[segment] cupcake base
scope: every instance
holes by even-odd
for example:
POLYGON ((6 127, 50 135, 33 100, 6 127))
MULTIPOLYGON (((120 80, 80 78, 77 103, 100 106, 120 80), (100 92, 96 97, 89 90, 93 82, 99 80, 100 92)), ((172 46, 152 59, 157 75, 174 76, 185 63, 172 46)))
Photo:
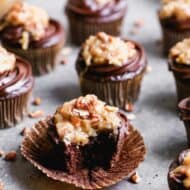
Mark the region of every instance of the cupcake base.
POLYGON ((55 180, 68 183, 84 189, 97 189, 109 186, 114 184, 120 181, 127 176, 138 167, 139 163, 144 160, 144 156, 146 151, 143 139, 137 130, 130 126, 128 136, 127 136, 117 164, 109 169, 105 170, 101 168, 96 168, 90 171, 86 169, 81 169, 74 173, 70 174, 63 169, 60 165, 61 161, 54 153, 54 145, 52 141, 48 137, 47 131, 48 127, 47 121, 41 121, 33 128, 30 131, 25 138, 21 146, 21 151, 22 155, 36 167, 49 177, 55 180))

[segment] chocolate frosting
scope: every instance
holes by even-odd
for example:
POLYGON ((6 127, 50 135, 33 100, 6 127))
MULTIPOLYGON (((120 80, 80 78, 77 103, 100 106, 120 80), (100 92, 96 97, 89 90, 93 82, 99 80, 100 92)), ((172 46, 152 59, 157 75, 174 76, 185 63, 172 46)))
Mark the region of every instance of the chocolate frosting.
MULTIPOLYGON (((64 40, 64 30, 60 23, 57 21, 53 19, 50 19, 50 23, 47 29, 46 30, 45 36, 41 39, 37 41, 34 41, 31 37, 30 41, 29 48, 39 48, 43 47, 43 48, 52 46, 58 43, 59 42, 64 40)), ((20 39, 22 35, 23 30, 24 30, 22 26, 9 26, 5 28, 1 33, 3 43, 9 44, 11 46, 20 48, 21 46, 19 42, 20 39)))
POLYGON ((136 75, 140 73, 145 67, 147 63, 147 61, 144 50, 141 46, 134 42, 131 43, 135 43, 137 52, 136 56, 126 62, 124 65, 120 66, 115 66, 107 64, 101 65, 96 65, 86 66, 84 59, 82 57, 81 53, 80 53, 76 63, 76 68, 80 76, 81 74, 87 78, 97 80, 110 80, 110 79, 114 81, 115 80, 124 80, 132 78, 136 75))
POLYGON ((16 63, 14 70, 5 72, 1 74, 0 75, 0 100, 4 99, 9 98, 15 97, 21 94, 23 94, 27 92, 32 89, 34 83, 34 79, 32 75, 32 72, 30 64, 26 61, 18 57, 17 56, 16 63))
POLYGON ((66 7, 66 12, 69 14, 74 14, 78 16, 83 17, 83 19, 85 19, 89 21, 94 21, 92 20, 96 19, 96 21, 106 22, 116 18, 124 16, 125 13, 127 8, 127 1, 125 0, 112 0, 109 2, 103 5, 99 5, 93 0, 68 0, 66 7), (108 17, 109 15, 109 19, 108 17))
POLYGON ((180 117, 183 121, 190 120, 190 97, 189 97, 187 98, 186 98, 180 102, 178 106, 180 113, 180 117))

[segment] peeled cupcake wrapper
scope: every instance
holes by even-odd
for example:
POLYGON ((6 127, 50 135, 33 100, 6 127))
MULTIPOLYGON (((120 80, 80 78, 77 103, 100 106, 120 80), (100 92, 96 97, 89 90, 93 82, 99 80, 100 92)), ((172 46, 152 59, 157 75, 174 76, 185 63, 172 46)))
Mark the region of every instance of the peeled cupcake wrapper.
POLYGON ((32 91, 30 91, 26 93, 21 95, 16 96, 16 97, 4 99, 5 100, 0 100, 0 128, 5 128, 12 127, 21 120, 22 120, 23 116, 27 113, 27 105, 31 92, 32 91))
MULTIPOLYGON (((122 149, 120 157, 117 163, 112 167, 108 170, 104 170, 100 168, 97 168, 89 172, 87 169, 82 169, 77 172, 73 174, 70 174, 58 168, 47 165, 44 160, 42 155, 46 155, 46 159, 51 159, 49 155, 53 150, 55 146, 48 136, 47 131, 48 127, 47 120, 41 121, 35 126, 31 129, 29 133, 25 137, 21 146, 21 151, 22 155, 36 167, 49 177, 55 180, 68 183, 84 189, 97 189, 110 186, 120 181, 127 176, 138 167, 139 163, 144 160, 145 153, 146 151, 143 139, 139 132, 131 126, 129 128, 129 133, 125 140, 125 144, 122 149), (89 180, 89 173, 91 177, 89 180)), ((56 163, 56 161, 52 159, 52 163, 56 163)))
POLYGON ((64 42, 65 41, 60 41, 58 44, 50 47, 32 49, 24 50, 17 48, 11 47, 6 44, 3 44, 7 50, 8 50, 28 60, 31 64, 34 76, 35 75, 42 75, 48 73, 54 69, 57 63, 58 56, 63 46, 64 42))
POLYGON ((129 105, 133 105, 134 103, 138 98, 140 92, 141 84, 145 72, 144 68, 142 71, 131 79, 129 79, 121 81, 114 81, 98 82, 93 80, 87 79, 82 76, 80 76, 80 83, 81 91, 83 95, 90 94, 94 94, 96 95, 101 99, 111 105, 112 105, 116 106, 125 110, 128 104, 129 105))

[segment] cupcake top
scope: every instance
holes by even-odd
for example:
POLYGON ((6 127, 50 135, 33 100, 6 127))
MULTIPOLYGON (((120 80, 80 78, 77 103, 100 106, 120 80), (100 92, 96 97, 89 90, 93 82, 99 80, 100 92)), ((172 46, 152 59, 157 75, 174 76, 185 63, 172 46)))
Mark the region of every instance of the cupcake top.
POLYGON ((9 52, 1 46, 0 47, 0 74, 13 70, 15 67, 16 58, 15 55, 9 52))
POLYGON ((190 18, 190 0, 163 0, 162 6, 159 12, 159 15, 161 19, 164 19, 173 18, 179 21, 182 21, 190 18))
POLYGON ((125 64, 125 63, 136 55, 137 55, 137 51, 135 46, 136 45, 131 42, 122 40, 120 38, 112 36, 102 32, 98 33, 94 36, 90 36, 83 45, 81 54, 84 59, 87 66, 94 65, 108 64, 116 66, 121 66, 125 64))
POLYGON ((1 23, 1 30, 5 28, 5 27, 9 27, 11 26, 18 27, 16 26, 22 27, 23 31, 22 32, 22 37, 20 40, 23 49, 27 49, 29 43, 29 39, 32 38, 32 40, 40 40, 44 36, 46 32, 46 28, 48 27, 49 23, 49 17, 47 13, 43 10, 42 9, 28 4, 24 2, 19 2, 15 3, 4 17, 1 23))
POLYGON ((186 150, 182 152, 179 157, 178 164, 176 167, 171 170, 169 174, 170 178, 177 182, 178 183, 183 184, 184 187, 188 189, 190 188, 190 150, 186 150))
POLYGON ((119 133, 118 132, 118 128, 121 123, 121 118, 118 113, 118 108, 106 105, 105 102, 100 101, 96 96, 92 95, 87 95, 84 97, 80 97, 71 101, 65 103, 60 107, 59 107, 54 115, 53 119, 58 135, 66 145, 71 144, 84 145, 88 143, 91 137, 97 136, 99 132, 104 131, 111 131, 115 134, 119 133))
POLYGON ((179 64, 190 65, 190 38, 184 40, 180 42, 179 42, 170 50, 169 54, 169 58, 173 61, 179 64))

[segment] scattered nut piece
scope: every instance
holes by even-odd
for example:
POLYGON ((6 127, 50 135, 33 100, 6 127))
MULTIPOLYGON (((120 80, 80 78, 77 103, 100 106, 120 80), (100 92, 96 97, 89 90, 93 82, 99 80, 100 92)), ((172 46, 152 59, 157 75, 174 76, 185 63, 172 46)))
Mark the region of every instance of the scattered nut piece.
POLYGON ((136 172, 132 174, 130 178, 130 181, 133 183, 138 184, 141 180, 141 178, 137 172, 136 172))
POLYGON ((4 189, 4 185, 3 182, 0 181, 0 190, 3 190, 4 189))
POLYGON ((140 31, 136 28, 131 29, 129 32, 131 35, 135 35, 140 31))
POLYGON ((150 73, 152 71, 152 67, 151 66, 147 66, 146 69, 146 73, 150 73))
POLYGON ((5 153, 4 152, 3 150, 0 150, 0 157, 3 157, 5 153))
POLYGON ((40 97, 38 97, 34 99, 32 103, 32 104, 37 106, 41 104, 42 101, 40 97))
POLYGON ((32 112, 27 115, 31 118, 38 118, 43 116, 44 115, 44 111, 42 110, 39 110, 32 112))
POLYGON ((141 27, 144 25, 144 20, 143 19, 139 19, 134 22, 134 27, 140 28, 141 27))
POLYGON ((61 64, 64 65, 68 63, 68 61, 66 57, 64 56, 63 56, 60 61, 61 64))
POLYGON ((130 120, 135 120, 136 119, 136 115, 131 113, 129 114, 127 114, 127 118, 130 120))
POLYGON ((29 131, 30 129, 25 127, 25 129, 24 127, 20 134, 23 136, 27 136, 26 135, 29 131))
POLYGON ((11 151, 7 153, 6 152, 4 159, 7 161, 15 161, 17 157, 17 155, 16 151, 11 151))
POLYGON ((126 103, 125 108, 127 112, 132 112, 134 109, 134 105, 130 103, 128 104, 127 105, 126 103))

